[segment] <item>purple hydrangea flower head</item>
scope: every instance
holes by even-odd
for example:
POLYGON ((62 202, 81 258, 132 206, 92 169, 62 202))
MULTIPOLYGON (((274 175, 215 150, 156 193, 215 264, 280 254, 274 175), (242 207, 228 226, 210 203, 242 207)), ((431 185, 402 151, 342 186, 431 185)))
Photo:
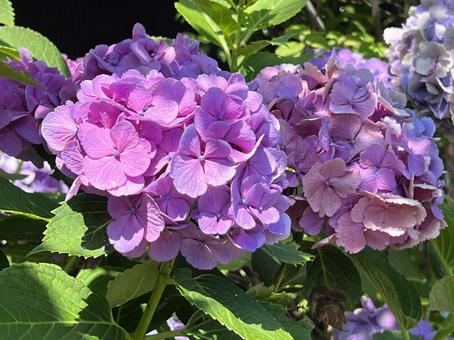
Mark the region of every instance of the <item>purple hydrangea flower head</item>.
POLYGON ((400 28, 389 28, 385 30, 384 35, 385 40, 390 46, 388 53, 392 72, 398 79, 399 84, 408 96, 418 107, 423 112, 430 112, 438 119, 453 117, 454 109, 453 83, 454 65, 453 53, 454 49, 454 7, 452 2, 441 0, 424 0, 420 5, 410 8, 407 22, 400 28))
POLYGON ((29 161, 22 161, 13 157, 0 153, 0 172, 3 172, 12 177, 12 183, 26 192, 59 193, 65 193, 68 191, 68 187, 63 181, 55 179, 52 175, 53 171, 48 163, 46 161, 41 168, 29 161))
POLYGON ((48 67, 43 61, 34 61, 28 50, 20 49, 21 60, 9 61, 10 65, 16 69, 28 73, 40 86, 21 83, 5 78, 0 78, 0 151, 12 156, 25 160, 32 160, 36 158, 32 146, 43 142, 39 130, 42 119, 50 112, 67 100, 73 98, 75 94, 75 86, 70 79, 66 79, 57 69, 48 67))
POLYGON ((128 70, 135 69, 143 74, 147 74, 152 70, 157 70, 166 77, 172 77, 178 79, 185 77, 196 77, 201 74, 213 74, 219 72, 218 66, 216 61, 199 51, 199 43, 179 33, 170 45, 165 40, 155 40, 148 36, 144 28, 141 24, 136 24, 133 29, 132 37, 124 40, 112 46, 102 45, 98 45, 85 56, 83 60, 83 66, 79 68, 84 71, 80 79, 91 79, 100 74, 116 74, 120 76, 128 70))
MULTIPOLYGON (((417 119, 405 106, 405 102, 392 87, 386 87, 366 69, 356 69, 350 61, 344 68, 338 61, 335 53, 331 59, 323 60, 319 58, 300 66, 291 67, 287 65, 263 70, 251 85, 267 98, 270 109, 281 125, 281 148, 287 155, 288 166, 291 170, 287 172, 288 183, 293 187, 301 187, 302 195, 293 194, 299 203, 292 210, 292 217, 300 220, 292 226, 315 236, 321 232, 323 224, 328 238, 321 241, 320 245, 330 242, 344 248, 347 252, 356 253, 368 246, 381 251, 389 246, 400 248, 411 247, 423 241, 437 237, 440 229, 446 226, 439 205, 443 197, 443 166, 433 136, 435 124, 428 118, 417 119), (280 96, 273 86, 280 86, 287 75, 293 81, 298 77, 300 84, 298 91, 288 92, 280 96), (276 96, 268 98, 269 93, 276 96)), ((236 207, 234 198, 234 211, 240 212, 240 225, 247 227, 248 217, 243 206, 236 207)), ((247 181, 243 181, 240 187, 237 201, 244 203, 241 199, 245 196, 247 181)))
POLYGON ((382 307, 376 308, 372 299, 362 295, 361 302, 362 307, 356 309, 352 312, 346 312, 346 321, 342 330, 335 330, 333 333, 333 338, 337 340, 364 340, 373 338, 373 334, 382 332, 386 330, 398 330, 399 328, 398 324, 394 316, 385 303, 382 307))
POLYGON ((389 64, 386 62, 377 58, 365 58, 362 54, 358 52, 354 52, 345 48, 340 49, 336 49, 332 51, 336 56, 336 60, 342 67, 346 67, 347 65, 351 65, 358 69, 364 68, 369 70, 373 75, 375 80, 379 81, 387 87, 390 87, 393 80, 393 78, 389 71, 389 64))
POLYGON ((107 49, 101 59, 93 50, 84 64, 85 72, 100 71, 94 78, 81 81, 76 102, 68 101, 48 114, 42 123, 41 132, 50 149, 56 156, 57 168, 75 180, 67 195, 68 199, 81 190, 108 197, 108 210, 112 218, 106 232, 115 249, 126 256, 135 257, 148 253, 156 261, 168 261, 181 253, 192 266, 202 269, 210 269, 221 263, 227 263, 248 251, 252 251, 266 243, 271 244, 288 237, 290 233, 290 219, 285 212, 291 203, 282 192, 289 185, 285 173, 287 158, 280 145, 280 123, 267 109, 260 94, 250 90, 241 74, 220 73, 198 50, 197 44, 182 36, 178 36, 173 47, 154 42, 136 27, 133 38, 107 49))
POLYGON ((414 336, 418 337, 419 339, 426 340, 431 340, 435 337, 437 333, 432 327, 429 321, 425 320, 421 320, 416 327, 413 328, 409 330, 409 333, 414 336))

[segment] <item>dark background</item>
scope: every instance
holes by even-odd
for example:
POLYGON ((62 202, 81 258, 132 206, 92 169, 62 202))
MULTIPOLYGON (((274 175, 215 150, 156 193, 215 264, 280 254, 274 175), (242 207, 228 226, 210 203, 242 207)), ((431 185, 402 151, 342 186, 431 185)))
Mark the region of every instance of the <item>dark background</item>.
POLYGON ((16 25, 28 27, 43 34, 56 44, 60 51, 67 54, 72 58, 81 57, 97 44, 110 44, 118 42, 131 36, 133 24, 139 22, 144 25, 149 35, 156 36, 164 36, 173 38, 179 32, 192 30, 188 26, 176 20, 176 11, 174 7, 174 1, 166 0, 130 0, 126 1, 114 0, 33 0, 12 0, 16 15, 16 25))

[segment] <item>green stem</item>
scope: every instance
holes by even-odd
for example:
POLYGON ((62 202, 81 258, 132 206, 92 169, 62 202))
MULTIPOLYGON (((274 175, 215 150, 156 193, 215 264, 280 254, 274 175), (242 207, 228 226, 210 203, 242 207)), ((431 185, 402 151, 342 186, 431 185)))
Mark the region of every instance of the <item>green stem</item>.
POLYGON ((454 332, 454 315, 452 314, 451 313, 443 324, 447 323, 447 326, 440 329, 434 339, 435 340, 442 340, 447 339, 449 335, 454 332))
POLYGON ((133 340, 143 340, 147 331, 151 321, 155 313, 162 295, 166 287, 172 280, 170 276, 174 260, 166 262, 161 265, 159 275, 155 286, 152 292, 144 312, 135 331, 131 336, 133 340))
POLYGON ((64 265, 63 268, 66 273, 70 273, 73 269, 76 264, 77 264, 78 258, 75 256, 70 256, 67 261, 64 265))
POLYGON ((174 331, 169 331, 161 332, 157 334, 148 336, 145 337, 146 340, 155 340, 171 338, 178 336, 186 335, 184 330, 176 330, 174 331))
POLYGON ((241 44, 241 19, 244 2, 243 0, 240 0, 238 6, 236 7, 237 15, 238 28, 236 33, 235 34, 235 41, 232 47, 231 54, 230 72, 234 72, 238 70, 238 49, 240 48, 241 44))
POLYGON ((279 290, 285 275, 286 267, 285 263, 281 263, 281 264, 276 275, 273 285, 274 285, 274 292, 278 292, 279 290))
POLYGON ((407 329, 401 325, 401 334, 402 340, 409 340, 411 339, 409 333, 407 329))
POLYGON ((434 249, 437 256, 445 272, 445 275, 451 275, 452 273, 451 268, 444 258, 440 252, 436 243, 435 242, 431 242, 432 249, 434 249))

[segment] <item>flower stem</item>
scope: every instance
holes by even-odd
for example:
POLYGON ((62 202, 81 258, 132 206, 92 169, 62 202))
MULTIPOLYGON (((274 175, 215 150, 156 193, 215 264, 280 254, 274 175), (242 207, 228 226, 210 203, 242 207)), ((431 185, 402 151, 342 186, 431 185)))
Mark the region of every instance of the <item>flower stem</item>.
POLYGON ((401 335, 403 340, 410 340, 410 336, 408 330, 406 328, 402 327, 401 328, 401 335))
POLYGON ((276 275, 273 285, 274 285, 274 292, 278 292, 279 290, 285 275, 286 270, 286 266, 285 263, 281 263, 281 264, 276 275))
POLYGON ((180 336, 185 335, 185 334, 184 330, 177 330, 173 331, 169 331, 161 332, 157 334, 148 336, 145 337, 146 340, 157 340, 171 338, 178 336, 180 336))
POLYGON ((132 340, 143 340, 147 331, 151 321, 157 308, 162 295, 167 285, 172 281, 170 275, 173 265, 174 260, 166 262, 161 265, 159 275, 155 286, 152 292, 144 312, 142 316, 136 329, 132 335, 132 340))

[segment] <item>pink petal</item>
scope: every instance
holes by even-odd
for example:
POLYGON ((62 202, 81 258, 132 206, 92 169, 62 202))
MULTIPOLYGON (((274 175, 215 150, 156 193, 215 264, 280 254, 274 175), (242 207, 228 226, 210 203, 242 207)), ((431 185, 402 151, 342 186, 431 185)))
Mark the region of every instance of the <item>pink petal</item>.
POLYGON ((366 239, 364 235, 364 226, 358 223, 354 223, 351 219, 349 213, 346 213, 339 218, 338 225, 336 229, 336 243, 340 246, 344 247, 348 253, 357 253, 364 249, 366 245, 366 239))
POLYGON ((134 206, 137 201, 132 199, 127 198, 113 197, 109 197, 107 207, 108 212, 112 218, 116 219, 119 218, 124 215, 128 214, 129 210, 134 207, 134 206))
POLYGON ((323 225, 324 221, 325 220, 321 218, 309 207, 307 207, 304 211, 302 216, 300 220, 299 221, 299 226, 309 235, 314 236, 320 233, 322 225, 323 225))
POLYGON ((83 166, 84 174, 91 184, 96 188, 102 190, 117 188, 125 184, 127 179, 122 169, 120 162, 113 157, 107 157, 99 159, 92 159, 89 157, 85 157, 83 166))
POLYGON ((161 232, 165 226, 164 220, 161 214, 161 212, 158 206, 154 200, 148 194, 144 194, 142 203, 141 208, 145 209, 146 217, 146 232, 145 236, 146 240, 150 242, 155 241, 159 237, 161 232))
POLYGON ((235 220, 237 224, 241 227, 245 229, 250 229, 254 228, 257 224, 251 213, 245 208, 243 207, 238 207, 235 216, 235 220))
POLYGON ((188 202, 186 200, 182 199, 171 199, 167 205, 166 213, 172 220, 177 221, 182 221, 186 219, 189 214, 190 210, 190 206, 188 202))
POLYGON ((45 118, 42 123, 41 132, 49 147, 56 151, 62 151, 66 146, 70 142, 74 140, 77 134, 77 126, 70 114, 66 109, 61 109, 57 108, 54 112, 49 113, 45 118))
POLYGON ((194 198, 199 196, 206 192, 207 188, 206 177, 202 166, 199 160, 176 154, 172 159, 170 172, 171 176, 174 180, 174 184, 177 191, 194 198))
POLYGON ((151 160, 151 147, 148 141, 143 139, 139 139, 139 141, 136 145, 125 150, 120 154, 120 161, 122 165, 123 171, 129 176, 133 177, 143 175, 148 168, 150 164, 151 160))
POLYGON ((204 163, 204 174, 205 180, 207 184, 215 186, 219 186, 225 184, 232 179, 236 172, 236 169, 234 165, 230 160, 224 159, 207 159, 204 163))
POLYGON ((159 97, 153 100, 153 104, 154 106, 149 109, 145 112, 145 117, 154 121, 155 122, 164 126, 169 125, 177 118, 179 111, 178 105, 175 101, 159 97))
POLYGON ((195 158, 201 156, 201 148, 199 136, 193 123, 186 128, 183 133, 180 140, 178 148, 179 153, 186 155, 191 156, 195 158))
POLYGON ((118 187, 112 188, 107 190, 111 195, 118 196, 128 196, 138 194, 142 191, 144 187, 145 181, 143 176, 133 177, 126 176, 126 182, 122 185, 118 187))
POLYGON ((223 216, 217 218, 215 214, 204 212, 199 213, 198 221, 199 227, 202 232, 206 234, 215 234, 213 235, 220 234, 218 235, 224 234, 228 231, 233 224, 233 221, 223 216))
POLYGON ((89 123, 84 123, 80 125, 78 135, 79 139, 84 149, 88 156, 92 158, 97 159, 104 157, 113 155, 114 150, 114 146, 112 140, 110 136, 110 131, 105 128, 101 128, 89 123))
POLYGON ((159 262, 165 262, 170 260, 177 256, 180 249, 181 245, 182 238, 178 232, 170 231, 162 231, 160 237, 155 241, 150 243, 149 252, 150 257, 159 262))
POLYGON ((205 150, 204 154, 206 158, 227 158, 230 154, 231 149, 230 145, 226 142, 222 140, 215 139, 211 139, 206 142, 205 150))
POLYGON ((132 251, 141 244, 145 233, 144 226, 140 224, 134 215, 129 214, 125 216, 115 220, 110 223, 107 229, 109 240, 116 250, 121 253, 127 253, 132 251))
POLYGON ((124 121, 117 122, 113 127, 110 133, 111 138, 117 150, 121 153, 134 147, 138 144, 139 141, 138 134, 133 124, 126 120, 122 120, 124 121))

